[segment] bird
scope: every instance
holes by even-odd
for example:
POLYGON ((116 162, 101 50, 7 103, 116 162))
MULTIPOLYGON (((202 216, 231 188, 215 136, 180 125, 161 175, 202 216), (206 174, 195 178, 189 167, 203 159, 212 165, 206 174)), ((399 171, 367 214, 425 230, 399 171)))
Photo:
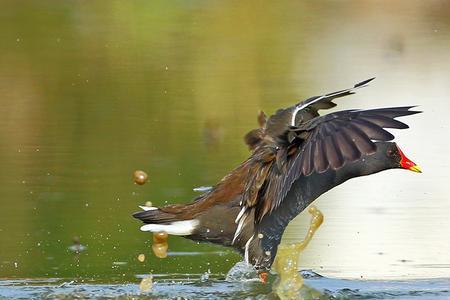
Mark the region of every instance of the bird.
POLYGON ((392 141, 394 137, 387 129, 405 129, 410 127, 396 118, 416 114, 422 111, 413 110, 416 106, 406 106, 370 109, 350 109, 319 115, 319 111, 336 107, 334 100, 354 94, 356 90, 367 86, 374 78, 356 84, 350 88, 318 96, 311 97, 287 108, 277 110, 274 114, 268 117, 261 111, 257 118, 259 127, 247 133, 244 139, 252 154, 210 189, 187 204, 173 204, 160 207, 151 207, 141 206, 143 210, 132 215, 144 223, 140 230, 152 232, 165 232, 201 242, 208 242, 234 248, 244 257, 245 262, 253 266, 259 274, 268 274, 273 263, 284 231, 291 220, 304 210, 322 194, 352 178, 368 175, 390 169, 404 169, 421 173, 420 168, 406 156, 396 143, 392 141))

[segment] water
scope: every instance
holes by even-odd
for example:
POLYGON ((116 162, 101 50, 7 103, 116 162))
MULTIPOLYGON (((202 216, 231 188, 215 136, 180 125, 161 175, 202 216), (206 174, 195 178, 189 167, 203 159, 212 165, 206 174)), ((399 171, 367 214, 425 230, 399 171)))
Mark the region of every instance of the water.
MULTIPOLYGON (((9 280, 0 282, 0 299, 114 299, 278 299, 273 293, 270 284, 263 286, 257 281, 230 281, 214 278, 206 282, 198 279, 198 273, 194 276, 173 280, 162 275, 158 278, 151 291, 143 293, 139 291, 139 285, 135 283, 126 283, 118 284, 70 281, 58 279, 9 280)), ((300 293, 305 299, 318 299, 308 297, 312 290, 320 294, 320 299, 404 299, 450 299, 450 280, 446 279, 432 280, 394 281, 365 281, 334 279, 317 276, 313 276, 305 280, 305 284, 300 293)))
MULTIPOLYGON (((186 202, 199 194, 192 188, 212 185, 249 155, 241 137, 255 125, 258 109, 271 113, 302 98, 347 87, 361 80, 376 76, 376 80, 356 95, 340 100, 338 109, 363 108, 418 104, 425 113, 404 119, 412 128, 394 133, 406 155, 422 167, 424 174, 393 171, 351 181, 327 193, 315 203, 324 213, 325 221, 302 258, 301 267, 314 270, 329 278, 313 281, 329 284, 336 278, 347 278, 353 281, 338 280, 341 289, 356 282, 366 287, 379 285, 354 280, 402 280, 401 287, 419 293, 450 277, 450 207, 447 188, 450 167, 448 134, 449 130, 450 8, 447 1, 311 2, 201 1, 178 2, 152 1, 27 2, 3 0, 0 18, 0 272, 3 290, 21 291, 39 278, 49 286, 55 280, 74 280, 80 288, 95 289, 86 282, 110 284, 117 290, 131 288, 140 281, 135 274, 203 274, 209 270, 223 277, 241 257, 230 250, 173 237, 168 240, 173 253, 193 252, 201 255, 173 255, 161 261, 150 254, 150 235, 138 231, 139 223, 129 216, 148 200, 157 205, 186 202), (149 182, 141 187, 133 184, 132 173, 140 168, 149 174, 149 182), (86 249, 78 254, 70 250, 76 237, 86 249), (142 252, 147 258, 143 264, 136 259, 142 252)), ((308 222, 306 213, 293 221, 286 231, 284 243, 296 242, 303 238, 308 222)), ((211 291, 228 285, 224 281, 211 283, 211 291)), ((172 287, 180 292, 182 286, 176 282, 172 287)))

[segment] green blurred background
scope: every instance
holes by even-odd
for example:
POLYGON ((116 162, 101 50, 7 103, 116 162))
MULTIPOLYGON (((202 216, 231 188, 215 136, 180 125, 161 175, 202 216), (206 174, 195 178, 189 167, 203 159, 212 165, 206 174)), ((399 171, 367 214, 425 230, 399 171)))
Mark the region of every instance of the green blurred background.
MULTIPOLYGON (((412 129, 396 133, 405 152, 426 171, 419 176, 402 172, 384 173, 347 184, 318 201, 326 216, 325 224, 303 259, 303 264, 325 274, 346 277, 430 277, 450 275, 449 253, 450 211, 445 184, 449 182, 448 167, 449 94, 450 6, 447 1, 289 1, 281 3, 270 1, 31 1, 1 0, 0 17, 0 277, 76 277, 101 280, 128 280, 141 273, 199 274, 208 271, 223 274, 241 257, 219 246, 201 245, 176 237, 170 237, 170 248, 175 254, 164 260, 155 259, 150 252, 150 235, 139 231, 140 224, 130 217, 139 205, 151 200, 156 205, 187 202, 198 194, 191 188, 203 185, 212 185, 249 155, 241 137, 256 125, 256 114, 261 109, 269 113, 309 96, 348 87, 361 80, 376 76, 377 80, 357 96, 340 100, 340 109, 419 104, 426 114, 406 119, 412 129), (131 175, 136 168, 145 170, 151 179, 145 186, 136 186, 131 175), (88 249, 75 256, 68 248, 76 236, 88 249), (142 264, 135 259, 139 253, 146 253, 147 260, 142 264), (195 252, 190 256, 175 252, 195 252)), ((286 233, 285 241, 295 241, 303 237, 308 215, 296 220, 286 233)))

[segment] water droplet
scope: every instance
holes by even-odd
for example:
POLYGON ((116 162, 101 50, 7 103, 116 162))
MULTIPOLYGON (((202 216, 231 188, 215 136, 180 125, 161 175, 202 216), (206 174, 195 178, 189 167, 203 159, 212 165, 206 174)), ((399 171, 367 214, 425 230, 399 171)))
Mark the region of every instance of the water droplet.
POLYGON ((144 171, 140 170, 136 170, 133 175, 134 179, 134 182, 137 184, 142 185, 146 183, 148 179, 148 176, 144 171))

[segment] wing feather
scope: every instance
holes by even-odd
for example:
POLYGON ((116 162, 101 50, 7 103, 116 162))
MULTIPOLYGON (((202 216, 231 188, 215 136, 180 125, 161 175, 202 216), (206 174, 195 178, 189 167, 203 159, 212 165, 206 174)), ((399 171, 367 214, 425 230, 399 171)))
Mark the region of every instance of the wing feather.
POLYGON ((354 161, 360 158, 361 157, 361 153, 351 139, 346 133, 344 130, 339 130, 341 131, 336 132, 336 141, 337 139, 338 146, 342 151, 345 160, 348 161, 354 161))
POLYGON ((405 129, 409 128, 410 127, 406 124, 392 118, 381 115, 371 115, 361 114, 361 119, 363 119, 372 123, 376 125, 384 128, 405 129))
POLYGON ((326 150, 325 152, 330 163, 330 166, 334 169, 340 168, 344 163, 344 159, 341 150, 338 146, 336 141, 333 135, 329 135, 325 140, 326 150))
POLYGON ((372 153, 376 151, 375 145, 361 128, 357 126, 354 122, 353 122, 348 124, 348 125, 345 129, 350 136, 360 152, 367 154, 368 154, 372 153))
POLYGON ((310 156, 311 158, 311 143, 307 143, 304 148, 304 150, 302 160, 302 170, 303 174, 310 174, 312 170, 311 161, 310 156))
POLYGON ((327 109, 336 106, 336 104, 330 101, 334 99, 342 97, 353 94, 355 90, 366 86, 371 81, 376 78, 371 78, 366 80, 365 80, 356 84, 351 88, 345 89, 319 96, 314 96, 307 99, 299 103, 297 106, 300 110, 308 106, 309 106, 317 110, 322 109, 327 109))
POLYGON ((319 139, 315 141, 314 154, 313 158, 312 158, 316 163, 315 168, 318 173, 322 173, 328 169, 329 163, 325 151, 324 153, 323 140, 319 139))

